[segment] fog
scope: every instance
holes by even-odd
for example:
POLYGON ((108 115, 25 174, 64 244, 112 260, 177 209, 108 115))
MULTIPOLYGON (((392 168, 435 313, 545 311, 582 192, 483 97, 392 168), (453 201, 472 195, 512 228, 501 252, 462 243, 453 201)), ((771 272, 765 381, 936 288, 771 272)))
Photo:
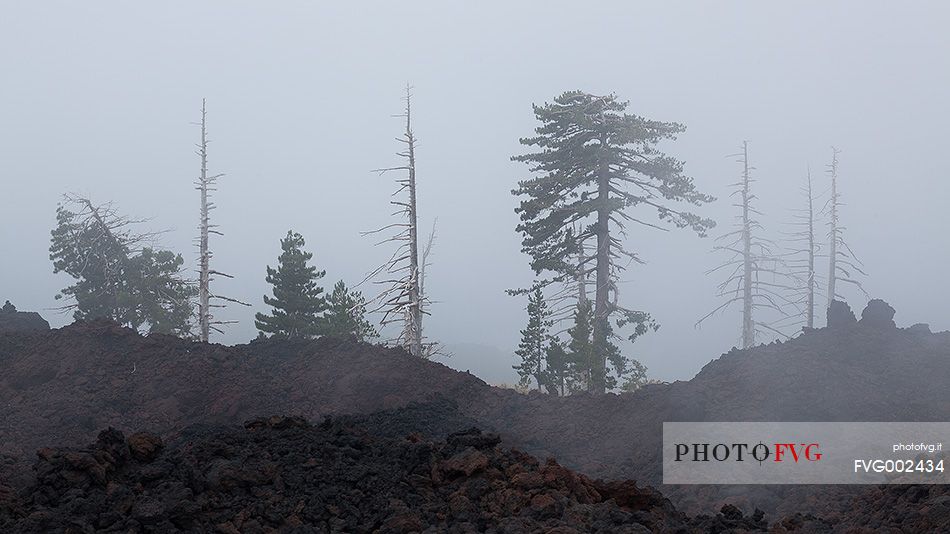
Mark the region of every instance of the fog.
MULTIPOLYGON (((600 94, 614 92, 631 103, 628 111, 652 119, 684 123, 688 131, 660 148, 682 159, 701 190, 719 198, 697 212, 717 220, 719 236, 735 214, 728 196, 741 168, 730 155, 747 139, 767 236, 778 239, 802 201, 798 191, 810 165, 819 193, 828 188, 824 172, 833 145, 841 149, 840 182, 846 238, 866 267, 865 289, 895 306, 899 326, 926 321, 935 331, 950 329, 946 311, 950 182, 944 159, 949 144, 950 6, 943 2, 799 2, 783 6, 760 2, 475 2, 172 2, 155 5, 104 1, 92 3, 38 2, 7 4, 0 19, 0 214, 0 299, 42 313, 55 327, 70 323, 72 317, 53 311, 56 293, 71 282, 65 274, 53 275, 48 249, 57 203, 67 191, 117 203, 122 213, 151 218, 149 229, 168 229, 160 245, 183 254, 191 272, 197 260, 197 129, 202 98, 207 98, 211 172, 222 173, 213 216, 225 236, 212 239, 213 266, 236 277, 215 282, 217 291, 253 303, 255 308, 227 308, 219 317, 239 321, 212 341, 239 344, 256 336, 252 313, 265 310, 265 265, 275 265, 281 237, 291 228, 305 236, 328 289, 340 278, 354 285, 392 253, 360 233, 390 223, 392 178, 370 170, 395 165, 404 87, 412 84, 422 229, 438 217, 438 233, 426 286, 434 303, 425 333, 455 354, 442 362, 494 382, 515 382, 513 351, 526 321, 524 298, 505 295, 505 289, 529 285, 534 278, 516 232, 518 199, 509 193, 528 171, 509 157, 528 151, 517 142, 537 126, 531 108, 573 88, 600 94)), ((682 231, 663 232, 633 227, 625 244, 648 262, 625 271, 621 302, 651 312, 662 327, 623 349, 646 364, 653 379, 686 379, 739 341, 740 311, 730 308, 695 328, 694 323, 715 306, 718 277, 704 274, 725 258, 712 252, 713 240, 682 231)), ((866 298, 845 287, 851 305, 859 314, 866 298)), ((379 290, 367 284, 360 288, 371 297, 379 290)))

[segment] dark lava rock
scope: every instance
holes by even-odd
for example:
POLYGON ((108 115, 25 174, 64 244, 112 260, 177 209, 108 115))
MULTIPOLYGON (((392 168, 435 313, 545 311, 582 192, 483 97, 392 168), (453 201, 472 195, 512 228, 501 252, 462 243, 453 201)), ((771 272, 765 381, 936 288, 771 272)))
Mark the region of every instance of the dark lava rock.
POLYGON ((730 504, 725 504, 716 516, 700 516, 692 520, 693 527, 701 529, 701 531, 718 533, 723 532, 751 532, 768 530, 768 523, 765 519, 765 514, 760 510, 756 509, 752 515, 747 517, 738 507, 730 504))
POLYGON ((862 313, 861 324, 880 329, 895 329, 896 325, 893 319, 895 312, 894 308, 881 299, 871 299, 868 303, 862 313))
MULTIPOLYGON (((463 499, 454 499, 458 522, 478 525, 475 496, 487 490, 495 446, 520 449, 539 458, 553 457, 572 472, 609 480, 637 479, 637 498, 646 498, 642 486, 662 483, 662 424, 667 421, 946 421, 950 414, 950 333, 909 333, 904 330, 851 326, 815 329, 786 342, 733 351, 707 364, 693 379, 617 395, 528 396, 488 385, 469 374, 392 349, 325 338, 310 341, 268 340, 230 347, 155 335, 145 336, 108 322, 81 322, 61 329, 0 334, 0 501, 8 500, 10 490, 25 487, 31 479, 30 462, 38 448, 53 444, 77 445, 90 441, 96 429, 112 426, 126 432, 145 428, 161 438, 165 448, 156 454, 148 440, 125 444, 136 468, 136 482, 113 487, 113 500, 174 475, 176 454, 216 433, 218 426, 259 420, 241 432, 265 440, 276 432, 325 433, 348 424, 377 440, 385 438, 426 447, 442 439, 434 471, 410 475, 441 478, 445 484, 475 480, 463 499), (334 414, 330 424, 310 431, 304 422, 283 417, 272 423, 258 418, 274 414, 296 414, 315 422, 334 414), (437 466, 461 453, 448 474, 437 466), (499 434, 465 432, 474 427, 499 434), (486 468, 475 450, 490 459, 486 468)), ((666 486, 658 489, 686 514, 708 514, 732 503, 749 519, 757 507, 773 519, 801 513, 827 518, 846 513, 836 507, 868 489, 857 486, 666 486)), ((285 481, 278 457, 261 457, 245 467, 231 444, 221 440, 217 458, 203 461, 199 479, 221 492, 241 489, 250 493, 285 481)), ((206 504, 196 500, 207 488, 189 485, 180 487, 182 495, 162 504, 168 515, 206 504)), ((403 529, 430 522, 397 494, 391 524, 403 529)), ((528 493, 544 488, 538 469, 511 474, 511 484, 528 493)), ((333 462, 361 458, 360 437, 349 446, 329 448, 333 462)), ((212 528, 248 533, 253 527, 223 515, 212 528)), ((344 509, 325 529, 348 530, 344 509)), ((561 509, 541 497, 535 503, 544 515, 561 509)), ((150 521, 153 504, 139 507, 140 521, 150 521)), ((73 483, 87 471, 73 469, 66 477, 73 483)), ((95 480, 110 480, 109 468, 102 467, 95 480)), ((81 465, 90 459, 80 456, 70 460, 81 465)), ((316 456, 308 468, 320 469, 316 456)))
POLYGON ((950 492, 945 485, 894 485, 874 486, 858 497, 847 503, 833 516, 824 518, 812 515, 795 514, 784 518, 773 527, 773 532, 797 532, 808 533, 817 532, 854 533, 876 532, 913 533, 950 532, 950 492), (778 530, 777 525, 783 526, 785 530, 778 530))
POLYGON ((158 436, 147 432, 138 432, 131 435, 128 439, 128 443, 131 453, 136 459, 146 463, 152 461, 159 453, 163 447, 162 439, 158 436))
POLYGON ((497 447, 497 437, 472 429, 449 436, 452 443, 375 437, 341 419, 328 419, 316 426, 294 417, 272 417, 248 422, 244 428, 217 427, 186 442, 163 450, 153 435, 139 432, 128 439, 114 429, 102 431, 96 443, 85 447, 40 450, 35 483, 27 488, 16 502, 0 501, 0 531, 7 532, 506 532, 703 532, 722 527, 763 530, 761 516, 745 520, 739 510, 726 510, 716 518, 705 517, 695 524, 654 489, 638 487, 634 482, 601 483, 569 470, 550 460, 543 465, 527 454, 497 447))
POLYGON ((50 324, 36 312, 20 312, 7 300, 4 305, 0 308, 0 333, 9 332, 17 332, 39 330, 50 330, 50 324))
POLYGON ((827 311, 827 323, 828 327, 842 327, 856 323, 856 318, 850 307, 846 302, 835 300, 833 300, 827 311))
POLYGON ((916 333, 927 334, 931 334, 932 332, 929 324, 925 323, 915 323, 915 324, 907 328, 908 331, 916 333))

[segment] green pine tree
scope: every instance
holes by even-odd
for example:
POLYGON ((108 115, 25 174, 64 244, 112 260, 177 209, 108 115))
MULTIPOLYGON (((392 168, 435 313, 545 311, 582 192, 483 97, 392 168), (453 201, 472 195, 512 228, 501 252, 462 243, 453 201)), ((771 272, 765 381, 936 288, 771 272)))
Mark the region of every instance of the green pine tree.
POLYGON ((574 316, 574 325, 568 329, 569 340, 567 350, 568 386, 571 391, 588 391, 590 387, 590 379, 595 358, 594 351, 591 343, 592 323, 592 308, 589 300, 584 300, 576 306, 574 316))
POLYGON ((149 323, 149 333, 162 333, 185 337, 192 336, 192 320, 194 309, 194 299, 197 295, 197 287, 180 276, 184 263, 182 256, 166 250, 155 250, 144 247, 140 253, 130 258, 127 270, 131 306, 135 313, 137 324, 149 323))
POLYGON ((642 212, 653 211, 659 220, 680 228, 690 228, 702 236, 714 225, 713 221, 676 208, 676 203, 701 205, 714 199, 697 190, 692 179, 684 174, 682 162, 660 152, 655 145, 672 139, 686 128, 679 124, 654 121, 626 113, 627 104, 614 95, 598 96, 571 90, 542 106, 533 106, 539 123, 535 137, 521 139, 522 145, 537 147, 540 151, 511 158, 529 165, 534 177, 520 181, 513 194, 524 197, 516 211, 522 219, 516 230, 523 234, 522 250, 531 257, 531 266, 537 273, 548 272, 561 281, 578 276, 593 275, 595 289, 592 326, 594 354, 590 365, 589 390, 603 393, 608 387, 608 373, 611 317, 620 317, 623 324, 634 323, 648 327, 655 326, 649 315, 615 305, 617 282, 626 260, 639 261, 637 254, 625 248, 623 238, 630 223, 657 228, 642 212), (597 252, 583 259, 578 273, 578 261, 582 256, 585 243, 597 252))
POLYGON ((541 390, 545 382, 545 346, 550 338, 548 331, 552 323, 547 306, 540 288, 536 288, 530 294, 527 307, 528 321, 526 329, 522 330, 522 339, 516 354, 521 357, 521 363, 512 367, 519 373, 521 386, 528 387, 534 378, 538 389, 541 390))
POLYGON ((264 303, 274 309, 268 316, 258 312, 255 316, 255 325, 262 334, 283 338, 312 338, 322 333, 322 312, 327 308, 322 287, 317 286, 317 281, 325 275, 325 271, 319 271, 308 263, 312 258, 312 253, 304 251, 305 241, 301 235, 291 230, 281 242, 282 252, 278 259, 278 265, 276 269, 267 266, 266 281, 273 286, 273 297, 263 296, 264 303))
POLYGON ((55 297, 74 301, 63 308, 72 309, 75 320, 106 318, 144 333, 160 333, 189 337, 192 331, 191 317, 197 288, 183 277, 183 257, 172 252, 139 246, 152 236, 133 233, 129 227, 135 221, 119 215, 109 204, 98 206, 86 199, 69 197, 70 208, 62 205, 57 208, 57 225, 51 232, 50 258, 53 262, 54 273, 65 272, 76 281, 55 297))
POLYGON ((365 341, 379 337, 378 333, 371 323, 365 318, 366 310, 366 304, 365 299, 359 291, 352 291, 347 288, 344 281, 340 280, 335 285, 332 293, 327 296, 327 308, 324 318, 322 331, 323 335, 347 338, 352 336, 358 341, 365 341))
POLYGON ((109 318, 121 324, 128 324, 128 312, 119 304, 120 296, 124 291, 124 267, 131 253, 126 237, 102 219, 100 215, 92 216, 81 206, 76 207, 60 205, 56 211, 57 224, 51 233, 50 259, 53 263, 53 273, 65 272, 76 281, 62 290, 55 298, 71 300, 75 303, 65 307, 74 309, 73 317, 76 321, 100 318, 109 318))
POLYGON ((546 374, 546 386, 549 393, 553 395, 564 396, 568 393, 571 373, 570 357, 562 343, 557 340, 552 338, 548 346, 545 350, 546 374))
POLYGON ((647 378, 647 368, 638 361, 636 360, 631 360, 631 370, 628 372, 620 389, 624 391, 634 391, 638 389, 649 382, 647 378))
MULTIPOLYGON (((613 331, 612 325, 608 322, 606 339, 599 346, 593 336, 593 310, 590 300, 584 300, 575 308, 574 324, 568 331, 569 338, 567 358, 569 373, 568 383, 570 391, 590 391, 590 377, 600 374, 604 377, 605 386, 608 390, 615 389, 620 385, 624 388, 631 388, 645 381, 646 369, 639 361, 624 356, 619 348, 612 340, 617 338, 613 331), (608 368, 601 367, 603 361, 610 364, 608 368), (605 360, 601 360, 600 355, 605 355, 605 360)), ((630 336, 634 338, 647 330, 646 322, 637 323, 635 330, 630 336)))

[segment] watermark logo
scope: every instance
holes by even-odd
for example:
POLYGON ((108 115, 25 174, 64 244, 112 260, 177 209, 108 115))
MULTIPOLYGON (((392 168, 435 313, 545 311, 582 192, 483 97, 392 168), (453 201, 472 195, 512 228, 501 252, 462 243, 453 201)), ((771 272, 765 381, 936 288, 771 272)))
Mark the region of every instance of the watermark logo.
POLYGON ((742 462, 747 461, 756 461, 760 463, 770 460, 777 462, 781 462, 789 459, 796 463, 800 461, 821 461, 820 443, 802 443, 786 442, 767 445, 760 441, 753 445, 746 443, 718 443, 714 444, 706 443, 675 443, 675 462, 685 461, 702 462, 717 461, 721 462, 728 461, 742 462))
POLYGON ((837 422, 795 423, 768 422, 758 423, 664 422, 663 441, 663 475, 665 484, 818 484, 949 483, 944 470, 943 444, 950 436, 950 423, 841 423, 837 422))

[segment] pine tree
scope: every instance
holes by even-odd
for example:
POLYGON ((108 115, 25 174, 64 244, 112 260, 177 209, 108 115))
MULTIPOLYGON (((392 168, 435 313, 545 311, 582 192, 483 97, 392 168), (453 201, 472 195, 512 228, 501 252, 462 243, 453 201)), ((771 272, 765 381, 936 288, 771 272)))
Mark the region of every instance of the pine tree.
POLYGON ((569 342, 567 346, 569 377, 568 384, 571 391, 589 391, 590 383, 595 357, 594 351, 591 341, 593 313, 591 302, 583 299, 576 307, 574 314, 574 325, 568 329, 569 342))
POLYGON ((516 354, 521 357, 521 363, 512 367, 519 373, 521 386, 528 387, 532 379, 536 381, 537 388, 540 392, 545 382, 545 346, 550 338, 549 329, 552 324, 542 292, 539 287, 530 293, 527 307, 528 319, 527 327, 521 331, 522 339, 516 354))
POLYGON ((291 230, 281 242, 282 252, 278 259, 278 265, 276 269, 267 266, 266 281, 273 286, 273 297, 263 296, 264 303, 274 309, 269 316, 258 312, 255 317, 255 325, 261 333, 283 338, 311 338, 321 334, 322 319, 320 315, 327 307, 322 287, 317 286, 317 281, 325 275, 325 271, 319 271, 308 263, 312 258, 312 253, 304 251, 305 241, 301 235, 291 230))
POLYGON ((546 376, 546 386, 549 393, 553 395, 564 396, 567 394, 571 370, 570 361, 570 357, 563 345, 556 339, 552 338, 548 346, 545 350, 546 376))
MULTIPOLYGON (((606 340, 598 345, 593 336, 593 310, 591 300, 582 300, 575 309, 573 326, 568 329, 569 340, 566 353, 567 385, 570 391, 590 391, 590 377, 602 374, 607 389, 622 388, 629 388, 631 384, 638 384, 645 380, 646 368, 637 360, 624 356, 619 348, 612 340, 618 338, 613 332, 613 325, 608 323, 606 340), (610 364, 608 368, 601 367, 603 361, 610 364), (600 359, 601 354, 605 356, 605 360, 600 359)), ((645 321, 639 321, 630 337, 635 338, 648 330, 649 326, 645 321)))
POLYGON ((192 333, 193 298, 198 293, 193 284, 181 277, 184 261, 181 255, 165 250, 156 250, 146 247, 138 254, 129 258, 126 272, 129 296, 134 314, 133 327, 138 328, 147 323, 149 332, 169 334, 188 338, 192 333))
POLYGON ((141 221, 122 216, 112 204, 98 205, 86 198, 67 196, 66 202, 57 207, 57 226, 51 232, 50 258, 53 262, 54 273, 65 272, 76 281, 56 295, 56 299, 71 300, 62 309, 72 311, 75 320, 106 318, 144 333, 162 333, 187 337, 191 335, 191 312, 198 289, 183 277, 182 268, 184 261, 179 254, 145 245, 153 240, 156 234, 134 232, 132 227, 141 221))
POLYGON ((713 221, 673 207, 678 202, 699 205, 712 201, 712 197, 697 191, 692 179, 684 175, 682 162, 660 152, 655 146, 662 141, 674 139, 685 128, 680 124, 655 121, 624 113, 628 103, 617 100, 616 95, 596 96, 578 91, 564 93, 549 104, 534 107, 535 116, 542 123, 536 130, 537 136, 521 139, 522 145, 539 147, 539 152, 513 157, 513 161, 526 162, 537 176, 520 182, 513 194, 526 197, 516 210, 522 220, 516 230, 523 234, 522 250, 531 257, 531 266, 536 273, 553 272, 555 282, 592 274, 595 289, 592 328, 594 354, 591 361, 589 387, 592 392, 604 392, 608 386, 607 371, 611 331, 610 317, 620 316, 625 324, 655 325, 648 314, 624 308, 617 304, 618 279, 625 266, 622 260, 641 261, 636 253, 626 249, 623 240, 629 223, 655 228, 663 228, 633 211, 637 209, 654 211, 659 220, 679 228, 690 228, 702 236, 714 225, 713 221), (593 241, 594 255, 582 254, 587 241, 593 241), (579 273, 577 257, 583 257, 579 273))
POLYGON ((327 296, 327 309, 323 319, 322 334, 332 336, 344 338, 353 337, 358 341, 366 341, 379 336, 373 325, 366 320, 366 302, 360 291, 352 291, 347 288, 344 281, 340 280, 335 285, 332 293, 327 296))
POLYGON ((624 391, 634 391, 638 389, 648 382, 647 375, 647 368, 637 360, 632 360, 632 370, 626 374, 625 380, 620 389, 624 391))

